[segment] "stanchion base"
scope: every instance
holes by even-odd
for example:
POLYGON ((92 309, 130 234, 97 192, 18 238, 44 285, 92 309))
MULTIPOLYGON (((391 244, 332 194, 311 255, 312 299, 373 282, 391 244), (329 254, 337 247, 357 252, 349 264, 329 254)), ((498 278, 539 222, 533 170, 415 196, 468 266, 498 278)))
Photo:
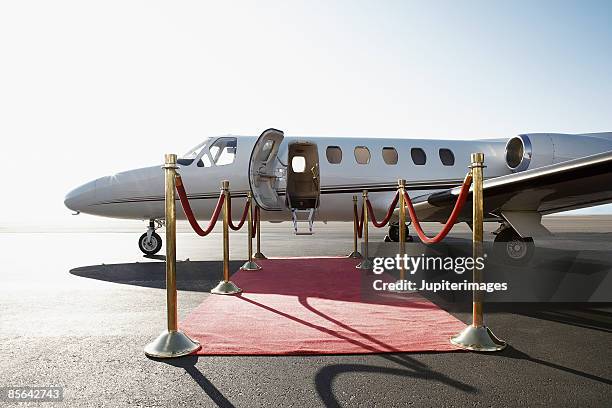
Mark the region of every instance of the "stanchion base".
POLYGON ((230 295, 237 294, 242 292, 242 289, 241 289, 231 281, 220 281, 218 285, 214 288, 211 290, 211 294, 226 295, 230 295))
POLYGON ((506 346, 506 342, 497 338, 487 326, 478 326, 468 325, 463 331, 450 339, 451 343, 464 349, 475 351, 482 351, 487 352, 503 350, 506 346))
POLYGON ((263 268, 255 262, 251 260, 252 261, 248 261, 240 268, 241 270, 252 271, 260 270, 263 268))
POLYGON ((264 254, 260 252, 256 252, 253 256, 253 258, 258 259, 267 259, 267 258, 264 254))
POLYGON ((183 333, 179 331, 170 331, 166 330, 160 334, 157 338, 144 347, 144 352, 146 356, 158 358, 171 358, 185 356, 190 354, 200 349, 201 345, 197 342, 191 339, 183 333))
POLYGON ((373 268, 373 264, 371 260, 367 258, 364 258, 356 267, 356 269, 369 270, 370 270, 373 268))
POLYGON ((361 259, 362 257, 361 253, 357 251, 354 251, 346 257, 356 259, 361 259))

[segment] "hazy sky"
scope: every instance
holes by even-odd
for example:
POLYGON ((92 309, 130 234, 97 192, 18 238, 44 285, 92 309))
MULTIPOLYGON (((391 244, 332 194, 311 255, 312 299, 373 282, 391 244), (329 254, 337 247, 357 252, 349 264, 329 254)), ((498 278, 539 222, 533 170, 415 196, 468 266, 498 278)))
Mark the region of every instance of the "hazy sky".
POLYGON ((453 138, 509 137, 524 132, 581 132, 612 131, 612 1, 292 1, 206 2, 102 1, 19 1, 0 1, 0 139, 4 172, 3 198, 0 202, 0 223, 83 223, 88 217, 69 217, 62 200, 68 190, 91 179, 121 170, 162 162, 163 152, 182 153, 206 136, 229 133, 258 134, 267 127, 277 127, 289 134, 453 138))

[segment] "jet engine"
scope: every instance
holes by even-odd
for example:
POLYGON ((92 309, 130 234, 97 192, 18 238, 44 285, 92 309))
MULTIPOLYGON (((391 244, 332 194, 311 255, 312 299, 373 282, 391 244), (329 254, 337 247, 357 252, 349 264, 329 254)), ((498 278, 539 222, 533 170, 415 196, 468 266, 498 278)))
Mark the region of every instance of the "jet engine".
POLYGON ((585 135, 540 133, 524 134, 512 138, 507 142, 505 150, 505 163, 512 172, 517 172, 563 162, 569 160, 587 156, 605 151, 612 150, 612 138, 610 133, 585 135))

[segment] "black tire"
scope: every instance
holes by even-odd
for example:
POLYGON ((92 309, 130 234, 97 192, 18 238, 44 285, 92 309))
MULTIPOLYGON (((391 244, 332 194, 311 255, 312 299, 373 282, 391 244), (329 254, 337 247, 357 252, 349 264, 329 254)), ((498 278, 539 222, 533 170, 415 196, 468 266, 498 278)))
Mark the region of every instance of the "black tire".
MULTIPOLYGON (((392 242, 399 242, 399 223, 390 223, 389 226, 388 232, 388 236, 392 242)), ((406 242, 412 242, 413 240, 411 236, 409 234, 409 229, 408 225, 405 225, 405 232, 406 242)))
POLYGON ((150 242, 146 242, 147 238, 147 233, 142 234, 138 241, 139 248, 144 254, 149 255, 153 255, 157 253, 161 250, 162 244, 162 239, 157 233, 153 232, 151 236, 150 242))
POLYGON ((532 238, 528 237, 524 238, 511 228, 506 228, 497 234, 493 246, 495 258, 502 263, 515 266, 520 266, 528 264, 531 260, 535 252, 535 245, 532 238))

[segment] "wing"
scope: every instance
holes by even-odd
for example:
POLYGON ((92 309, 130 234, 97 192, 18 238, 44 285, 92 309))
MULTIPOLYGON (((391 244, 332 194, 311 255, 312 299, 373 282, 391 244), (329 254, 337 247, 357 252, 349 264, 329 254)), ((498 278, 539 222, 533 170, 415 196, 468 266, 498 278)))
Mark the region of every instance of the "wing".
MULTIPOLYGON (((513 222, 529 224, 537 218, 538 224, 542 215, 603 204, 612 202, 612 151, 517 173, 485 180, 483 185, 485 220, 504 218, 516 227, 513 222)), ((417 197, 414 201, 414 206, 420 219, 424 221, 438 221, 443 222, 447 219, 459 193, 459 187, 429 195, 417 197)), ((462 221, 471 221, 471 194, 459 218, 462 221)), ((531 236, 520 232, 520 228, 516 228, 520 235, 531 236)))

